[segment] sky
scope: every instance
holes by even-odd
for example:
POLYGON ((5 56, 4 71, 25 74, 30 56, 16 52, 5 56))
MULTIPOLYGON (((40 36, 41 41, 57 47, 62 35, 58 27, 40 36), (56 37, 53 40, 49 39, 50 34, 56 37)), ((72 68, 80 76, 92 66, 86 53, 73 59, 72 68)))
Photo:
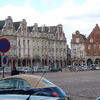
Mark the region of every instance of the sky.
POLYGON ((76 30, 79 30, 80 33, 85 35, 87 38, 91 32, 96 25, 97 23, 100 27, 100 0, 3 0, 1 1, 0 2, 0 20, 4 20, 9 16, 11 16, 13 20, 13 22, 20 21, 22 21, 22 19, 26 19, 28 27, 29 26, 35 25, 33 24, 36 23, 39 25, 37 26, 41 26, 45 24, 45 26, 57 26, 58 24, 62 24, 63 26, 63 30, 65 34, 67 40, 67 44, 68 44, 70 48, 70 43, 72 38, 72 34, 75 33, 76 30))

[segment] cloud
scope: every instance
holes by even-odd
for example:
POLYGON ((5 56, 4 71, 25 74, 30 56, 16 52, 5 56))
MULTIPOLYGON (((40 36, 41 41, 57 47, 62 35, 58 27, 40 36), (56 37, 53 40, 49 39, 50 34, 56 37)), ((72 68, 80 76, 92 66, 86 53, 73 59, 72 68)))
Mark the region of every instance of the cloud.
POLYGON ((55 3, 51 0, 43 0, 42 4, 46 6, 53 6, 54 4, 55 3))
MULTIPOLYGON (((25 18, 28 24, 29 25, 33 25, 34 23, 38 23, 39 27, 40 26, 44 24, 48 26, 56 25, 61 24, 63 25, 64 32, 67 39, 68 44, 70 45, 70 41, 72 37, 72 33, 75 33, 76 30, 79 30, 81 34, 86 34, 87 37, 91 32, 94 27, 95 27, 96 23, 100 24, 100 12, 99 14, 100 8, 100 0, 87 0, 82 4, 76 3, 75 0, 65 0, 65 1, 61 6, 57 8, 53 6, 53 9, 47 9, 42 13, 38 12, 35 8, 31 8, 33 7, 28 3, 33 1, 35 0, 27 0, 30 2, 26 2, 23 6, 19 6, 7 5, 1 8, 0 9, 0 20, 7 18, 7 16, 11 16, 14 21, 20 21, 25 18)), ((44 1, 43 4, 48 5, 52 5, 56 2, 53 2, 53 0, 42 0, 44 1)))
POLYGON ((0 9, 0 13, 1 11, 0 16, 0 20, 7 18, 7 16, 11 16, 14 22, 15 21, 21 21, 22 19, 26 19, 28 23, 32 22, 33 18, 35 20, 37 18, 38 14, 36 10, 31 7, 30 6, 30 5, 26 3, 26 4, 20 7, 21 6, 14 6, 10 4, 9 4, 1 8, 0 9))

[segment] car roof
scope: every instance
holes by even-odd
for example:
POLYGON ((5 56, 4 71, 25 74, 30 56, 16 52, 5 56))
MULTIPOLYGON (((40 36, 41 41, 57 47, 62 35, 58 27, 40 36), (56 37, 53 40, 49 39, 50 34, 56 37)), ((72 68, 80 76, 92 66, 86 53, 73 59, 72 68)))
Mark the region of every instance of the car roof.
POLYGON ((30 84, 31 88, 35 88, 44 87, 52 87, 56 85, 54 85, 47 84, 41 80, 48 80, 43 77, 36 75, 32 75, 22 74, 18 74, 20 75, 9 76, 2 79, 15 78, 20 78, 25 80, 30 84), (34 81, 34 85, 33 83, 34 81))

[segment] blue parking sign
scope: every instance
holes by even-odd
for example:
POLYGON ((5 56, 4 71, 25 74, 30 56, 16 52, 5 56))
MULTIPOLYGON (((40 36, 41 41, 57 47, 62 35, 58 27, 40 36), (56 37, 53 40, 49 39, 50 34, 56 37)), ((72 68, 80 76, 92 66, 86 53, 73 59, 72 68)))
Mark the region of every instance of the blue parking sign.
POLYGON ((1 66, 3 67, 7 67, 8 63, 8 57, 4 55, 2 55, 1 58, 1 66))

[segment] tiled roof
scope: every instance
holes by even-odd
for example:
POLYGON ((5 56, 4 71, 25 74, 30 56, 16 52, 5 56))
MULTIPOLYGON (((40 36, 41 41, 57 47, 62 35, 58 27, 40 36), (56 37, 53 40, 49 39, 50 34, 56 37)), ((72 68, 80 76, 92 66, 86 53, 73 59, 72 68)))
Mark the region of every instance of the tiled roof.
POLYGON ((13 22, 13 24, 15 28, 16 31, 19 27, 20 23, 20 22, 13 22))
MULTIPOLYGON (((43 26, 46 28, 44 29, 46 33, 48 33, 50 29, 50 33, 55 33, 57 30, 57 26, 43 26)), ((15 30, 19 30, 18 29, 20 25, 20 21, 18 22, 13 22, 13 23, 15 30)), ((0 29, 2 29, 5 23, 5 20, 1 20, 0 23, 0 29)), ((33 26, 27 26, 30 32, 32 32, 32 29, 35 27, 33 26)), ((42 27, 38 27, 38 32, 42 33, 40 32, 42 32, 42 27)))
POLYGON ((2 29, 5 23, 5 20, 1 20, 0 23, 0 29, 2 29))
POLYGON ((32 32, 33 26, 28 26, 29 31, 32 32))
POLYGON ((84 40, 85 41, 86 41, 86 37, 82 34, 80 34, 84 40))

